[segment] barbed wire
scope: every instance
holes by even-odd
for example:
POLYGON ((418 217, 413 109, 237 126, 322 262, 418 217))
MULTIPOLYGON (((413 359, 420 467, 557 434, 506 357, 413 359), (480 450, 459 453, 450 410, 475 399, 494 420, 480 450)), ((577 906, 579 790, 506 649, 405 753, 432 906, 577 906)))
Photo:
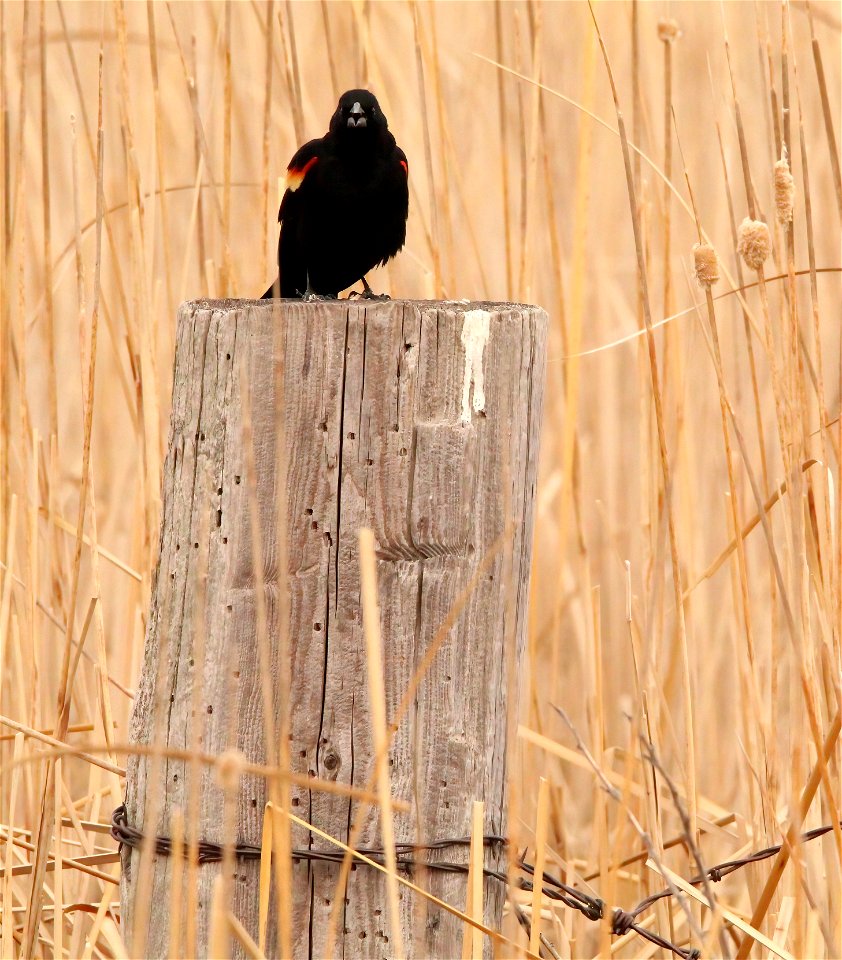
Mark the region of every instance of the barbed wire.
MULTIPOLYGON (((700 960, 701 950, 681 947, 638 923, 637 918, 659 901, 673 895, 673 889, 666 887, 640 901, 633 909, 626 911, 618 907, 611 910, 611 934, 621 936, 633 931, 654 945, 668 950, 683 960, 700 960)), ((408 870, 422 869, 467 874, 470 868, 466 863, 421 859, 416 854, 470 845, 471 837, 456 837, 436 840, 425 844, 397 843, 395 849, 398 868, 408 870)), ((542 876, 542 892, 548 899, 564 903, 592 921, 600 921, 607 915, 604 901, 564 882, 545 870, 542 876)), ((768 859, 778 854, 784 844, 777 844, 732 860, 724 861, 687 881, 692 887, 719 881, 745 866, 768 859)), ((113 811, 110 834, 122 847, 139 848, 145 840, 144 832, 129 824, 125 803, 113 811)), ((294 861, 317 862, 340 864, 346 854, 340 849, 324 850, 296 847, 290 851, 294 861)), ((223 861, 225 845, 201 839, 195 847, 198 863, 203 864, 223 861)), ((525 850, 515 861, 516 867, 528 876, 515 878, 515 887, 531 893, 534 886, 534 865, 527 862, 525 850)), ((261 859, 261 846, 241 842, 233 845, 233 857, 245 860, 261 859)), ((385 850, 379 847, 367 847, 352 851, 382 866, 386 865, 385 850)), ((159 835, 154 838, 156 854, 170 856, 175 851, 172 838, 159 835)), ((482 838, 485 848, 508 849, 508 838, 488 833, 482 838)), ((835 828, 830 824, 809 830, 800 836, 800 842, 805 843, 827 834, 835 828)), ((507 886, 510 882, 507 874, 499 870, 483 868, 484 875, 507 886)), ((191 844, 186 840, 181 851, 185 860, 193 856, 191 844)), ((528 919, 519 915, 521 923, 529 923, 528 919)), ((358 864, 366 865, 364 860, 356 858, 358 864)))

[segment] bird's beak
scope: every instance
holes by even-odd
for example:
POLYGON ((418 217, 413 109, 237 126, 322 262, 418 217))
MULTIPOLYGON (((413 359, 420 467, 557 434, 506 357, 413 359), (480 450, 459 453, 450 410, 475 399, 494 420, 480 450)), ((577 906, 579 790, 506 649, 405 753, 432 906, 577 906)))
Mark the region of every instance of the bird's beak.
POLYGON ((347 121, 347 126, 350 128, 366 128, 367 120, 364 111, 359 102, 355 102, 352 106, 349 112, 350 114, 347 121))

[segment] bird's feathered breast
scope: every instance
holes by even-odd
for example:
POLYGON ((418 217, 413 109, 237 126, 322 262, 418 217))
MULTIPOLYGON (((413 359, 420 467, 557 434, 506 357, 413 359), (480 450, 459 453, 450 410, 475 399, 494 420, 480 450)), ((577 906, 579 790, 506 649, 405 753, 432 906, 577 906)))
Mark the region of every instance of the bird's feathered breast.
POLYGON ((319 198, 317 205, 331 204, 338 208, 351 207, 358 204, 363 212, 368 195, 382 195, 385 187, 387 194, 400 201, 401 195, 407 196, 405 202, 399 202, 396 212, 405 218, 408 201, 407 175, 408 169, 406 157, 388 130, 383 130, 377 138, 358 144, 352 149, 329 133, 324 137, 310 141, 298 150, 288 165, 285 191, 277 218, 282 222, 295 209, 309 208, 308 195, 313 199, 317 191, 319 198))

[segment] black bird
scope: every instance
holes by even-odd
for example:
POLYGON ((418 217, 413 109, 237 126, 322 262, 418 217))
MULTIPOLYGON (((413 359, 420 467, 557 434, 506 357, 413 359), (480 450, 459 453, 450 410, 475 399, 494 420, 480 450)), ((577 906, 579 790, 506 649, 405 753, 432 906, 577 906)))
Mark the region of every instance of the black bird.
POLYGON ((375 297, 365 276, 368 271, 392 258, 404 245, 408 210, 408 168, 406 154, 398 147, 375 96, 365 89, 355 89, 342 94, 326 135, 303 144, 288 165, 286 188, 279 210, 280 234, 278 250, 279 279, 262 298, 336 298, 339 292, 362 279, 365 297, 375 297))

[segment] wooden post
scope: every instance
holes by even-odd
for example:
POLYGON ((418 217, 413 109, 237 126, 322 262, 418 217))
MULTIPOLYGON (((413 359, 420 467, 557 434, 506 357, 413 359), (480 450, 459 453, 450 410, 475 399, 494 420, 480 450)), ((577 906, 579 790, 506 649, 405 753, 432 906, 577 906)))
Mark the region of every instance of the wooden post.
MULTIPOLYGON (((423 842, 471 835, 472 801, 484 801, 486 833, 506 834, 507 727, 514 719, 524 641, 547 327, 544 310, 516 304, 397 301, 378 302, 200 301, 183 304, 179 315, 170 436, 163 482, 163 520, 143 667, 132 722, 133 740, 214 755, 236 749, 252 762, 278 764, 278 743, 265 744, 264 697, 272 701, 270 728, 277 732, 287 714, 292 770, 373 790, 374 760, 361 603, 358 530, 368 526, 375 533, 387 720, 391 724, 414 673, 440 632, 444 638, 393 737, 388 763, 393 797, 409 806, 393 818, 396 841, 423 842), (270 686, 261 687, 261 637, 270 686), (453 628, 438 630, 451 614, 453 628)), ((127 821, 147 833, 171 835, 174 812, 184 813, 187 836, 220 843, 230 839, 259 845, 267 785, 259 774, 223 777, 183 759, 141 756, 128 763, 127 821)), ((165 957, 172 948, 170 925, 192 915, 187 891, 173 902, 174 859, 123 848, 122 923, 127 942, 134 930, 146 956, 165 957), (183 917, 168 916, 171 902, 181 903, 183 917)), ((385 878, 362 865, 352 872, 338 926, 337 956, 391 956, 385 878)), ((337 865, 299 862, 293 866, 292 945, 294 957, 323 957, 338 873, 337 865)), ((400 924, 407 957, 460 957, 463 925, 400 887, 400 924)), ((291 812, 345 842, 355 817, 362 815, 361 847, 380 844, 380 808, 299 786, 292 788, 291 812)), ((237 918, 257 943, 259 863, 239 859, 221 881, 237 918)), ((216 863, 198 868, 195 954, 208 955, 216 863)), ((417 878, 438 897, 465 909, 466 875, 429 871, 417 878)), ((485 881, 485 923, 499 927, 503 900, 499 882, 485 881)), ((280 953, 273 888, 266 955, 280 953)), ((293 846, 326 849, 329 844, 293 827, 293 846)), ((431 853, 431 858, 468 861, 468 846, 431 853)), ((500 864, 502 855, 488 850, 486 865, 500 864)))

